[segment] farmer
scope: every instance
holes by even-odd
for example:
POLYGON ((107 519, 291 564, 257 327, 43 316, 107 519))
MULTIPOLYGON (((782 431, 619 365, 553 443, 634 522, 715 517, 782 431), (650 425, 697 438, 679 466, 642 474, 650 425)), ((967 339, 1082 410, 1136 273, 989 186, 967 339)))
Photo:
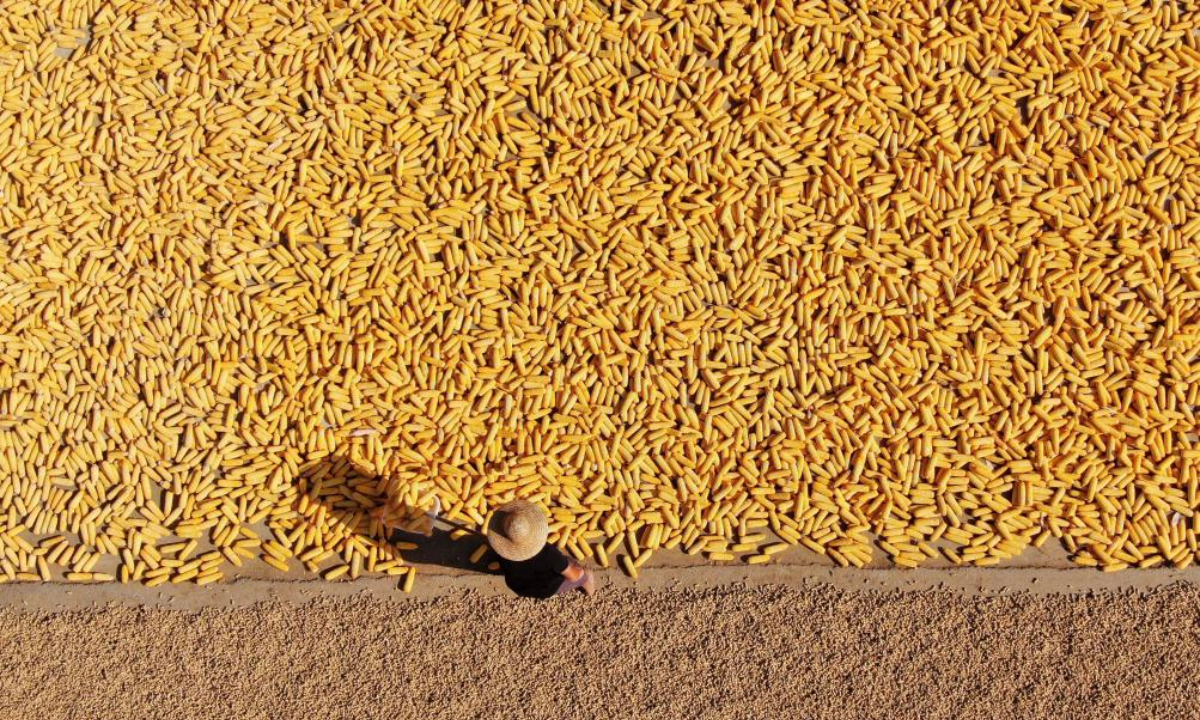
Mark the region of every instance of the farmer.
POLYGON ((507 586, 518 595, 537 598, 546 598, 579 590, 590 596, 594 593, 594 581, 590 572, 547 542, 548 524, 545 514, 534 504, 524 500, 513 502, 498 509, 489 522, 487 538, 491 549, 498 555, 507 586))

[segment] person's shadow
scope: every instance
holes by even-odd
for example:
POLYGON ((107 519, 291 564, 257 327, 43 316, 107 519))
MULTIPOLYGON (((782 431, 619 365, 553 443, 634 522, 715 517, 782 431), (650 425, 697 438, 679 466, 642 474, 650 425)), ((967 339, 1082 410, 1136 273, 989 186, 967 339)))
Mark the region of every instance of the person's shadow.
POLYGON ((341 455, 332 455, 302 466, 296 480, 300 509, 308 523, 318 522, 346 536, 357 535, 368 544, 372 542, 385 542, 395 547, 405 542, 416 546, 405 545, 398 551, 405 564, 441 566, 458 570, 495 574, 487 569, 489 563, 497 558, 488 549, 477 562, 471 562, 471 555, 486 541, 482 535, 470 534, 455 541, 445 522, 435 522, 431 536, 418 531, 425 509, 412 508, 405 503, 395 503, 392 509, 396 516, 409 519, 401 528, 387 532, 376 516, 378 511, 392 500, 388 494, 389 482, 360 467, 349 458, 341 455))

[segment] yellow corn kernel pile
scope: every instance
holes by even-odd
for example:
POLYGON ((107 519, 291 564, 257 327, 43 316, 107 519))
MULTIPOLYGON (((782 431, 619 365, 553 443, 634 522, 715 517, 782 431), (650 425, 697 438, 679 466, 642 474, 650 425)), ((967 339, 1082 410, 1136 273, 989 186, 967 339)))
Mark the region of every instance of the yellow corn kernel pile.
POLYGON ((554 540, 579 556, 635 574, 658 547, 759 564, 801 544, 843 565, 869 562, 875 542, 900 566, 937 556, 987 566, 1055 537, 1083 564, 1115 568, 1193 562, 1200 528, 1200 16, 1194 3, 1165 0, 804 1, 478 0, 0 0, 0 578, 210 583, 246 560, 344 578, 376 571, 414 578, 380 524, 416 519, 436 494, 450 517, 476 524, 512 497, 530 497, 550 510, 554 540))

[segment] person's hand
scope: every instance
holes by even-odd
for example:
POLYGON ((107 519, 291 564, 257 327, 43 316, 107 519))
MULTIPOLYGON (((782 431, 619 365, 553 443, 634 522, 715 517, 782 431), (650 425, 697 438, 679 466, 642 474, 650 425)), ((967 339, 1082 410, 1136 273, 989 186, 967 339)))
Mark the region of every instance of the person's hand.
POLYGON ((587 596, 589 597, 593 596, 595 589, 594 577, 591 572, 585 570, 584 572, 586 579, 582 586, 581 586, 587 596))

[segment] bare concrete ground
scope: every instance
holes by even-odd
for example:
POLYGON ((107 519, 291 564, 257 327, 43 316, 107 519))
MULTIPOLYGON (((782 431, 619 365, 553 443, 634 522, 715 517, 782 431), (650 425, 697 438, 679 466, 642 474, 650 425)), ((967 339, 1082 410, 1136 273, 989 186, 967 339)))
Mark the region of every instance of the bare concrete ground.
MULTIPOLYGON (((937 559, 916 570, 897 569, 879 554, 875 562, 863 569, 833 567, 830 561, 800 547, 790 549, 766 566, 750 566, 741 562, 715 563, 677 551, 659 551, 643 568, 636 584, 616 569, 598 570, 601 585, 609 589, 639 589, 644 591, 718 588, 740 583, 750 586, 826 587, 845 591, 942 590, 969 596, 999 596, 1017 593, 1048 594, 1082 594, 1104 592, 1146 591, 1181 582, 1200 587, 1200 566, 1181 571, 1165 568, 1105 573, 1073 564, 1062 547, 1050 544, 1041 549, 1032 549, 998 567, 956 567, 937 559)), ((312 600, 348 598, 361 595, 391 602, 432 600, 460 591, 474 591, 486 596, 508 596, 501 578, 468 559, 480 540, 452 541, 444 531, 422 540, 419 550, 405 552, 405 560, 419 569, 415 590, 410 596, 398 592, 395 578, 366 577, 353 581, 325 582, 300 571, 285 575, 261 563, 250 563, 225 582, 200 588, 188 583, 147 588, 139 584, 12 583, 0 585, 0 605, 32 610, 67 610, 101 606, 112 603, 192 609, 249 605, 265 601, 307 602, 312 600)))
POLYGON ((475 591, 453 591, 431 598, 398 599, 367 592, 188 609, 122 602, 94 608, 32 609, 11 603, 0 609, 0 657, 4 658, 0 719, 370 718, 981 718, 1148 718, 1200 716, 1200 590, 1186 583, 1139 591, 979 596, 955 591, 847 590, 826 586, 741 585, 614 590, 590 600, 580 596, 540 602, 475 591))

